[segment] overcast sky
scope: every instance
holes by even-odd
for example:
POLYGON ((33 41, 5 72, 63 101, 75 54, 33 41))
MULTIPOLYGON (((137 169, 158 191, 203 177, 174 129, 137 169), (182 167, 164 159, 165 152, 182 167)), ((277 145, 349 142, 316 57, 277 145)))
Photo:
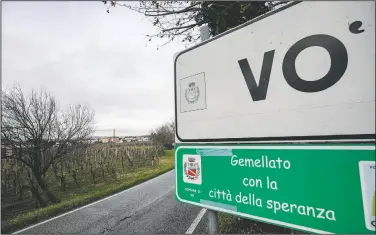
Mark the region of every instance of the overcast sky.
MULTIPOLYGON (((173 74, 173 54, 184 49, 184 45, 176 42, 168 45, 157 51, 157 46, 165 41, 148 42, 146 35, 156 31, 148 19, 140 14, 118 6, 108 14, 105 5, 101 2, 2 2, 2 89, 11 86, 17 81, 26 91, 43 86, 56 97, 61 107, 76 103, 87 104, 94 108, 96 113, 95 120, 97 130, 117 128, 117 135, 133 135, 146 134, 152 129, 174 117, 173 74)), ((111 131, 97 131, 95 135, 112 135, 111 131)))

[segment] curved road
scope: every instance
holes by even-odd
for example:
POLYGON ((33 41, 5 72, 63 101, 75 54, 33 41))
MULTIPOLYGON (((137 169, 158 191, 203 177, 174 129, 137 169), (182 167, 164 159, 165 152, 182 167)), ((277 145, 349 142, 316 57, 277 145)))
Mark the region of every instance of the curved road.
POLYGON ((71 234, 86 233, 94 234, 115 233, 152 233, 175 234, 183 234, 188 231, 195 234, 208 232, 207 219, 207 212, 202 216, 204 212, 201 208, 177 202, 174 197, 175 185, 175 171, 173 170, 162 175, 136 186, 109 197, 43 222, 17 232, 21 234, 35 234, 41 233, 48 234, 67 233, 71 234))

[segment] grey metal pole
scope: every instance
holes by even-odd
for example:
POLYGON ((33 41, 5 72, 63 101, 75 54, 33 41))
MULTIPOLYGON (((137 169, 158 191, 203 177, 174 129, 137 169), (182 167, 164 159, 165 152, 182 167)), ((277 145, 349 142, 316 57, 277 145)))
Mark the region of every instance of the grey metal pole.
POLYGON ((200 29, 200 33, 201 41, 205 41, 205 40, 209 39, 210 35, 209 28, 206 24, 204 27, 203 25, 200 29))
MULTIPOLYGON (((216 211, 211 210, 207 210, 208 214, 208 218, 209 234, 217 234, 218 232, 219 225, 218 224, 218 212, 216 211)), ((200 32, 201 40, 202 41, 208 40, 210 38, 209 27, 205 25, 200 28, 200 32)))
POLYGON ((208 222, 209 230, 209 234, 218 234, 218 227, 219 229, 218 220, 218 211, 208 210, 208 222))

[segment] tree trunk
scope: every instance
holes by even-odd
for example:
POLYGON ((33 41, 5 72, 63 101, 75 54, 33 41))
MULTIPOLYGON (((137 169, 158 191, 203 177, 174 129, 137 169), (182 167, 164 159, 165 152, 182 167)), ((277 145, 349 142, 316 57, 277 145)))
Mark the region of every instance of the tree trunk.
POLYGON ((133 163, 130 158, 130 154, 127 149, 126 153, 126 157, 128 162, 131 167, 133 167, 133 163))
POLYGON ((5 196, 7 193, 7 188, 8 184, 7 186, 8 178, 7 180, 8 177, 7 170, 4 170, 4 190, 3 188, 5 196))
POLYGON ((124 171, 124 157, 122 153, 121 158, 121 162, 122 168, 124 171))
POLYGON ((45 193, 49 201, 53 202, 51 203, 56 203, 60 201, 60 200, 49 191, 43 179, 42 175, 39 174, 34 172, 35 179, 36 179, 39 186, 43 192, 44 193, 45 193))
POLYGON ((16 179, 13 179, 12 183, 14 184, 12 186, 13 190, 13 195, 17 195, 17 190, 16 179))
POLYGON ((16 183, 16 187, 17 187, 19 192, 19 196, 18 200, 22 200, 23 198, 23 186, 21 182, 21 176, 22 172, 20 172, 17 174, 16 183))
POLYGON ((30 189, 34 198, 35 198, 36 202, 36 208, 39 208, 40 206, 44 207, 48 205, 47 204, 40 194, 38 190, 39 189, 33 186, 31 186, 30 189))
POLYGON ((94 171, 92 167, 91 166, 90 171, 92 178, 92 183, 95 184, 95 174, 96 176, 95 169, 94 171))
POLYGON ((45 183, 46 189, 48 187, 46 179, 46 174, 43 174, 43 180, 45 183))
MULTIPOLYGON (((39 206, 46 206, 47 204, 47 203, 43 198, 39 192, 38 186, 37 188, 34 183, 33 176, 33 174, 35 179, 35 173, 28 169, 27 174, 29 181, 29 186, 25 186, 31 191, 32 195, 32 199, 35 199, 36 201, 36 205, 35 203, 36 208, 39 208, 39 206)), ((38 178, 41 179, 41 178, 42 177, 38 178)))
POLYGON ((60 184, 61 188, 60 186, 62 192, 66 191, 66 186, 65 179, 66 177, 62 175, 61 177, 60 175, 60 182, 61 186, 60 184))
POLYGON ((73 178, 75 183, 78 188, 80 187, 80 186, 77 180, 77 176, 76 171, 73 171, 71 177, 72 175, 72 179, 73 178))
POLYGON ((101 167, 102 172, 102 176, 104 182, 105 180, 105 172, 104 167, 105 166, 101 167))
POLYGON ((19 196, 18 200, 22 200, 23 198, 23 186, 19 185, 18 184, 19 192, 19 196))

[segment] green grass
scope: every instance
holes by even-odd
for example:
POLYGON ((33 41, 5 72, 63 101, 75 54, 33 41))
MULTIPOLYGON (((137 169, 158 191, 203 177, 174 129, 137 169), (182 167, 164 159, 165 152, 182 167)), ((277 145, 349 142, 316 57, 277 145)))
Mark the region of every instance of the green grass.
POLYGON ((126 177, 118 182, 110 183, 103 183, 75 191, 65 193, 58 196, 62 201, 62 202, 50 205, 47 207, 39 209, 34 209, 26 211, 12 218, 11 217, 2 221, 1 228, 1 233, 10 233, 33 224, 63 213, 106 197, 146 181, 171 170, 174 168, 174 150, 165 150, 165 156, 162 157, 157 166, 151 166, 139 168, 136 171, 126 174, 126 177))
POLYGON ((174 157, 174 155, 175 151, 173 150, 165 150, 164 153, 164 155, 170 157, 174 157))
POLYGON ((299 231, 275 225, 265 223, 238 217, 228 214, 222 213, 218 213, 219 218, 219 233, 224 234, 266 234, 264 233, 271 234, 304 234, 304 232, 299 231))
POLYGON ((234 216, 218 212, 219 229, 219 233, 224 233, 236 225, 236 219, 238 219, 234 216))

